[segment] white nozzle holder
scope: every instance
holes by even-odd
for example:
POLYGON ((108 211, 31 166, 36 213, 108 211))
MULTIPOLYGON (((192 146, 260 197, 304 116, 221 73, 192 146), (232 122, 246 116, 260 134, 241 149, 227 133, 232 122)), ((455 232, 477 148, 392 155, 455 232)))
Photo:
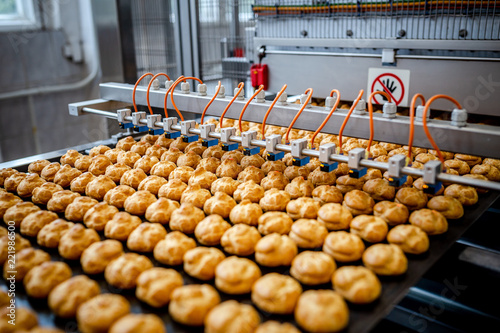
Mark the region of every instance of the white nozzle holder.
POLYGON ((207 88, 206 84, 199 84, 197 87, 197 89, 199 96, 206 96, 207 94, 207 88))
POLYGON ((244 95, 245 95, 244 89, 241 90, 239 94, 238 93, 239 88, 235 88, 234 91, 234 95, 235 97, 237 93, 238 94, 237 98, 238 100, 242 100, 244 99, 244 95))
MULTIPOLYGON (((424 111, 425 107, 426 106, 420 105, 418 106, 417 106, 415 115, 416 119, 417 120, 422 121, 424 111)), ((430 110, 429 108, 427 115, 427 121, 431 120, 430 119, 430 110)))
POLYGON ((330 163, 330 155, 334 154, 336 149, 336 145, 333 143, 327 143, 329 144, 321 145, 319 148, 319 161, 323 163, 330 163))
POLYGON ((394 118, 396 117, 397 107, 396 103, 392 102, 385 102, 383 106, 383 117, 388 118, 394 118))
POLYGON ((190 92, 190 83, 188 82, 182 82, 181 85, 181 93, 185 94, 189 94, 190 92))
POLYGON ((131 116, 131 110, 129 109, 120 109, 118 110, 117 111, 117 119, 119 123, 129 123, 130 121, 125 119, 125 117, 131 116))
POLYGON ((221 84, 219 92, 217 96, 219 98, 225 98, 225 87, 222 85, 221 84))
MULTIPOLYGON (((300 97, 300 104, 302 105, 306 102, 308 95, 304 94, 303 93, 300 97)), ((309 99, 309 101, 306 107, 310 107, 312 103, 312 99, 309 99)))
POLYGON ((264 103, 265 101, 265 92, 266 91, 262 90, 257 94, 256 99, 256 101, 259 103, 264 103))
POLYGON ((453 126, 462 127, 466 126, 468 115, 466 110, 464 109, 455 109, 452 111, 451 118, 451 122, 453 126))
POLYGON ((155 123, 160 122, 161 122, 161 115, 157 114, 152 114, 154 115, 147 115, 147 124, 148 128, 153 129, 158 129, 162 128, 160 126, 156 126, 155 123))
POLYGON ((132 122, 134 126, 139 126, 141 125, 140 120, 142 119, 146 119, 146 112, 140 111, 138 112, 134 112, 132 115, 132 122))
POLYGON ((281 96, 279 97, 278 102, 279 105, 287 105, 287 100, 288 96, 286 92, 283 92, 281 96))
POLYGON ((358 115, 362 115, 366 114, 366 103, 364 99, 360 99, 358 103, 353 111, 353 113, 358 115))
POLYGON ((331 109, 335 104, 337 100, 337 96, 336 95, 332 97, 330 96, 326 97, 325 102, 325 109, 327 110, 331 110, 331 109))
POLYGON ((196 124, 195 120, 189 120, 185 121, 181 121, 180 126, 181 124, 181 134, 185 136, 186 136, 190 135, 189 131, 192 127, 194 129, 196 125, 196 124))
POLYGON ((257 139, 257 131, 246 131, 241 133, 242 142, 242 146, 245 148, 252 148, 255 146, 252 146, 251 141, 257 139))
POLYGON ((152 89, 155 90, 159 90, 160 88, 160 83, 158 79, 155 79, 152 83, 152 89))
POLYGON ((424 164, 424 167, 423 180, 425 184, 429 184, 433 185, 437 183, 437 177, 442 171, 442 165, 440 161, 436 160, 432 160, 424 164))
POLYGON ((211 132, 215 132, 215 124, 202 124, 204 125, 200 125, 200 137, 205 140, 206 140, 210 139, 209 135, 211 132))
POLYGON ((281 135, 274 134, 266 137, 266 151, 269 153, 275 154, 280 152, 276 147, 276 145, 281 143, 281 135))
POLYGON ((221 133, 221 142, 227 144, 231 143, 230 138, 231 136, 235 136, 236 134, 236 128, 232 127, 226 127, 220 129, 221 133))
POLYGON ((173 125, 177 125, 178 119, 175 117, 169 117, 167 118, 163 118, 163 127, 165 132, 169 133, 175 131, 171 128, 173 125))
POLYGON ((293 158, 301 159, 305 157, 302 153, 302 150, 307 148, 308 139, 299 139, 297 140, 295 140, 291 141, 291 154, 293 158))
POLYGON ((401 154, 391 156, 388 161, 388 173, 390 177, 399 178, 403 175, 402 172, 402 168, 405 167, 406 163, 406 156, 401 154))
POLYGON ((366 152, 364 148, 357 148, 350 150, 348 154, 348 167, 351 169, 361 169, 360 162, 365 156, 366 152))
POLYGON ((173 85, 174 81, 172 80, 166 80, 165 83, 165 89, 168 89, 173 85))

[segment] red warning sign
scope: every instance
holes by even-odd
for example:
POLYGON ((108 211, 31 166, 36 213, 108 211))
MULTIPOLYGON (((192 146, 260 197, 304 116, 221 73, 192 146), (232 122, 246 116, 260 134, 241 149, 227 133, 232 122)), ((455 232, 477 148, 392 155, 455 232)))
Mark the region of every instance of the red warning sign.
MULTIPOLYGON (((390 70, 383 68, 370 68, 369 74, 368 89, 370 93, 378 91, 386 92, 398 106, 407 106, 408 100, 409 70, 390 70)), ((385 96, 380 95, 373 96, 373 101, 378 104, 382 104, 386 102, 385 96)))

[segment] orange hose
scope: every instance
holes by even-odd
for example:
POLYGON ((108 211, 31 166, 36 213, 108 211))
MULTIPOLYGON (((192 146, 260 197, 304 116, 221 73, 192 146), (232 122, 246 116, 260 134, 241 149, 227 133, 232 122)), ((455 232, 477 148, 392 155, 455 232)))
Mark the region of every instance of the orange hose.
POLYGON ((136 88, 137 90, 138 85, 142 80, 144 78, 149 75, 153 75, 153 74, 149 72, 144 74, 136 81, 136 82, 134 86, 132 99, 134 108, 134 111, 137 112, 137 107, 135 99, 136 88))
POLYGON ((370 94, 368 101, 368 106, 370 121, 370 136, 366 150, 369 154, 374 135, 373 111, 373 108, 372 99, 375 95, 379 94, 385 96, 388 101, 392 102, 390 95, 383 91, 375 91, 370 94))
POLYGON ((293 119, 288 128, 285 137, 285 141, 287 145, 289 142, 288 137, 289 139, 289 134, 293 126, 299 117, 302 112, 308 104, 312 97, 313 91, 313 89, 312 88, 308 88, 307 90, 306 88, 305 94, 309 94, 308 95, 305 102, 301 108, 299 110, 293 119))
POLYGON ((247 108, 253 99, 264 89, 264 85, 260 85, 258 89, 256 91, 249 99, 245 104, 240 114, 239 121, 239 128, 240 132, 244 132, 242 130, 242 119, 245 112, 247 108))
POLYGON ((339 131, 339 137, 338 135, 339 143, 339 150, 342 155, 342 135, 344 130, 351 115, 364 93, 364 89, 361 89, 357 97, 354 101, 345 118, 343 122, 339 131))
POLYGON ((447 95, 441 94, 437 94, 439 95, 432 96, 425 105, 422 122, 423 123, 423 127, 427 137, 432 145, 436 151, 440 160, 444 165, 444 158, 440 150, 435 142, 432 137, 432 136, 429 131, 427 125, 427 113, 429 109, 431 104, 437 99, 442 98, 446 99, 454 103, 457 107, 457 108, 462 109, 462 107, 460 103, 453 98, 447 95))
POLYGON ((151 86, 153 82, 157 77, 162 75, 166 77, 169 81, 170 79, 170 78, 167 74, 163 73, 159 73, 154 76, 153 76, 148 85, 147 90, 146 96, 147 100, 147 104, 150 114, 153 115, 153 113, 152 109, 150 105, 149 94, 151 86))
POLYGON ((182 81, 184 81, 184 82, 189 79, 195 80, 199 82, 201 84, 203 84, 202 80, 198 79, 200 78, 192 77, 185 77, 177 79, 174 83, 171 88, 171 96, 170 94, 172 104, 174 107, 182 122, 184 119, 182 115, 176 105, 174 99, 174 91, 176 86, 182 81))
POLYGON ((278 93, 268 109, 269 110, 267 110, 262 123, 262 138, 265 139, 265 128, 267 119, 270 113, 270 112, 280 97, 285 91, 287 87, 287 86, 285 83, 284 86, 282 88, 278 93))
POLYGON ((202 113, 201 120, 200 119, 200 124, 203 125, 204 123, 204 118, 205 114, 209 107, 213 102, 217 96, 220 90, 221 86, 221 81, 218 81, 218 85, 216 91, 214 95, 209 102, 205 107, 202 113))
POLYGON ((178 81, 183 79, 185 77, 181 75, 178 79, 176 79, 172 85, 167 89, 164 100, 164 106, 165 116, 168 117, 168 112, 167 108, 168 96, 169 94, 172 90, 173 85, 178 81))
POLYGON ((332 115, 338 106, 339 105, 341 96, 339 91, 337 89, 333 89, 330 94, 330 97, 333 97, 334 92, 335 93, 337 94, 337 99, 335 103, 330 112, 322 123, 314 133, 311 139, 311 147, 314 148, 314 141, 317 135, 323 128, 329 120, 332 115))
POLYGON ((221 129, 222 127, 223 129, 223 123, 224 117, 226 113, 235 100, 239 95, 241 91, 242 91, 244 87, 244 83, 242 82, 240 82, 237 87, 238 87, 238 91, 237 92, 230 101, 226 107, 221 115, 219 123, 221 129))
POLYGON ((425 106, 426 102, 424 97, 422 94, 418 93, 412 97, 409 113, 410 111, 410 129, 409 133, 408 150, 408 158, 411 162, 412 156, 412 149, 414 137, 414 125, 415 109, 415 105, 417 101, 418 98, 420 98, 422 102, 422 105, 425 106))

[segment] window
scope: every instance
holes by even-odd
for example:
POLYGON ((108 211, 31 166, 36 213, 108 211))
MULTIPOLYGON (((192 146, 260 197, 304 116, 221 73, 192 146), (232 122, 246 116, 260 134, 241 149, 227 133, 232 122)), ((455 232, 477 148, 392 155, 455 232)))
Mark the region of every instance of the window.
POLYGON ((0 0, 0 31, 9 31, 39 28, 36 16, 33 0, 0 0))

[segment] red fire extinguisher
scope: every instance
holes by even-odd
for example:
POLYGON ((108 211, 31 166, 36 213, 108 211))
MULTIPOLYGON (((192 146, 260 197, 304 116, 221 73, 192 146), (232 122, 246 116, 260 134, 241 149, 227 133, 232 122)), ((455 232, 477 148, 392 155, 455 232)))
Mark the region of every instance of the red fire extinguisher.
POLYGON ((258 63, 260 64, 253 64, 250 69, 252 86, 255 88, 259 87, 260 85, 264 85, 264 90, 267 90, 268 86, 268 67, 266 64, 262 64, 258 63))

